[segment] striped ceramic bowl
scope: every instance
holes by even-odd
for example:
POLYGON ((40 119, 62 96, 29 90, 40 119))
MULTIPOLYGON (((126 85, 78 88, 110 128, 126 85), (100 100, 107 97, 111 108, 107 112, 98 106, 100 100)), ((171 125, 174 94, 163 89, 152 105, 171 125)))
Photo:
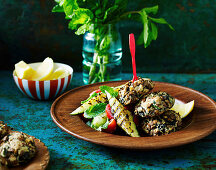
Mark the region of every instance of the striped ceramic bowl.
MULTIPOLYGON (((31 98, 39 100, 47 100, 52 99, 60 95, 69 85, 71 81, 73 74, 73 68, 65 64, 59 63, 55 63, 54 65, 54 69, 57 67, 63 67, 68 70, 70 74, 67 76, 66 77, 54 80, 38 81, 22 79, 18 78, 14 70, 13 75, 13 77, 16 84, 21 92, 25 95, 31 98)), ((38 65, 42 63, 30 63, 32 64, 28 64, 34 69, 37 68, 38 65)))

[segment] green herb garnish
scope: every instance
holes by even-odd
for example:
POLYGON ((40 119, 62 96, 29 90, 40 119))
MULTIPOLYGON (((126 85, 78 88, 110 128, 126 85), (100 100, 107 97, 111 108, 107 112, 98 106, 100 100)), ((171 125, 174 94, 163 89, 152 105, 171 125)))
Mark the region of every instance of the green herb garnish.
POLYGON ((85 99, 87 100, 81 101, 81 104, 84 104, 85 103, 94 97, 98 95, 97 94, 95 91, 92 95, 91 93, 91 97, 90 95, 89 98, 85 99))
POLYGON ((113 89, 112 87, 107 86, 103 85, 105 86, 101 86, 99 87, 101 91, 102 92, 106 94, 105 90, 106 91, 109 92, 111 96, 116 98, 118 96, 118 92, 113 89))
POLYGON ((106 111, 105 110, 107 104, 105 103, 99 103, 97 104, 96 104, 92 106, 89 107, 84 113, 84 117, 87 118, 93 118, 102 113, 106 111))

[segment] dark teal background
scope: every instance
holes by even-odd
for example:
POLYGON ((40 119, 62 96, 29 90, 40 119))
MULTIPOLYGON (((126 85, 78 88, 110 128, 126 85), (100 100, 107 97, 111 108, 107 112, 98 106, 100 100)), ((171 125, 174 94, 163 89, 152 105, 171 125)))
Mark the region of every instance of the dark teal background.
MULTIPOLYGON (((216 22, 216 0, 157 0, 151 1, 137 0, 130 4, 130 9, 159 4, 159 16, 164 18, 175 28, 176 32, 170 31, 166 25, 159 25, 159 35, 158 40, 153 42, 149 48, 145 49, 141 46, 136 48, 136 53, 137 71, 142 72, 216 72, 216 22)), ((82 60, 81 52, 82 48, 82 36, 76 36, 72 31, 67 29, 67 22, 64 18, 64 14, 54 13, 50 12, 55 3, 50 0, 0 0, 0 55, 6 62, 0 62, 0 69, 12 69, 17 62, 21 60, 28 62, 42 61, 47 56, 52 57, 55 61, 70 64, 77 72, 82 70, 81 64, 82 60)), ((127 21, 120 23, 120 31, 122 35, 123 49, 123 71, 128 72, 132 70, 131 65, 131 60, 128 45, 128 34, 133 32, 137 38, 142 28, 141 24, 127 21)))

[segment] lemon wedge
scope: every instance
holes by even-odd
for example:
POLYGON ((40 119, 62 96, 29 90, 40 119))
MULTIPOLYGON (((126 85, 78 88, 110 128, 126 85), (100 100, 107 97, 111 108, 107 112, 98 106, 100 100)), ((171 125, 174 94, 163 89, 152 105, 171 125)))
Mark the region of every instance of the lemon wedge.
POLYGON ((52 74, 54 66, 54 63, 52 59, 48 57, 38 66, 38 69, 37 67, 36 71, 34 75, 33 73, 32 80, 37 80, 41 81, 44 80, 48 80, 49 76, 52 74))
POLYGON ((194 100, 185 104, 177 104, 175 103, 173 107, 170 109, 173 110, 179 113, 182 119, 183 118, 184 118, 193 110, 194 106, 194 100))
POLYGON ((32 75, 35 74, 35 70, 31 69, 33 68, 31 67, 23 61, 21 61, 16 64, 15 65, 15 71, 17 76, 22 79, 31 79, 32 75))
POLYGON ((49 79, 52 80, 56 79, 63 78, 69 75, 69 74, 68 70, 64 69, 66 68, 60 67, 56 69, 51 75, 49 79))

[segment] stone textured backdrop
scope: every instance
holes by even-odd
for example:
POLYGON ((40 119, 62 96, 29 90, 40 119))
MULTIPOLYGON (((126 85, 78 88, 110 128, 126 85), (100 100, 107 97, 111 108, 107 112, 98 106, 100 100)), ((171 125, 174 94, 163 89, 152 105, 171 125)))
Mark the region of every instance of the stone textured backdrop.
MULTIPOLYGON (((164 25, 160 26, 159 35, 158 40, 153 42, 149 48, 145 49, 140 45, 136 50, 138 72, 216 72, 216 55, 216 25, 215 21, 216 17, 216 0, 206 0, 152 0, 148 1, 144 0, 137 0, 130 4, 130 8, 142 7, 159 4, 159 16, 166 18, 169 23, 175 28, 175 32, 171 31, 164 25)), ((82 59, 81 53, 82 47, 82 36, 78 36, 74 35, 73 31, 67 29, 67 22, 64 18, 64 14, 52 13, 51 10, 55 3, 51 0, 0 0, 0 57, 5 60, 0 62, 0 69, 12 69, 15 63, 22 59, 28 62, 42 61, 45 57, 50 56, 57 62, 64 62, 74 67, 75 71, 82 71, 81 65, 82 59)), ((134 32, 137 38, 142 28, 139 23, 123 22, 120 25, 120 31, 122 35, 123 47, 123 67, 126 72, 131 71, 131 60, 128 45, 128 34, 134 32)))

